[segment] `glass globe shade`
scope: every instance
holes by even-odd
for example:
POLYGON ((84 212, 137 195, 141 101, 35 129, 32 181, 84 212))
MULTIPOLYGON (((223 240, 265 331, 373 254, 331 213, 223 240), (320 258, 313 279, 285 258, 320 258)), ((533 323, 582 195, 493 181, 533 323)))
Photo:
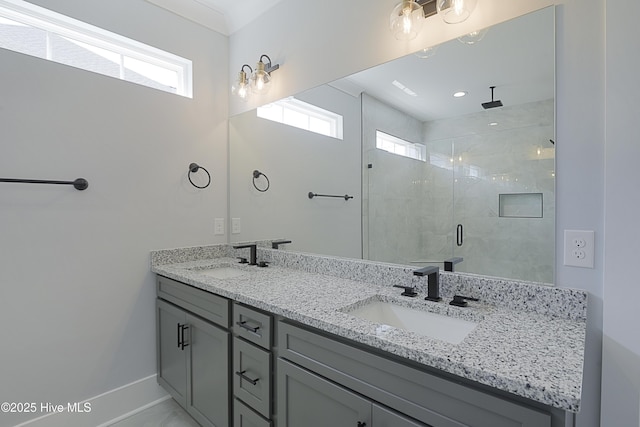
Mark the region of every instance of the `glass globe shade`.
POLYGON ((270 88, 271 84, 271 78, 270 74, 265 71, 265 64, 261 62, 258 62, 256 69, 251 76, 250 81, 251 88, 254 93, 259 94, 263 94, 268 92, 270 88))
POLYGON ((414 1, 408 0, 404 0, 394 8, 390 16, 390 29, 394 35, 398 40, 410 40, 415 38, 421 29, 425 19, 424 11, 423 7, 414 1))
POLYGON ((237 96, 241 101, 246 102, 248 101, 251 92, 250 87, 249 80, 245 71, 241 70, 238 74, 238 78, 232 87, 232 95, 237 96))
POLYGON ((486 29, 478 30, 459 37, 458 38, 459 41, 465 44, 472 45, 482 40, 487 32, 488 32, 488 28, 486 29))
POLYGON ((438 13, 446 23, 454 24, 463 22, 469 17, 475 8, 478 0, 437 0, 436 7, 438 13))

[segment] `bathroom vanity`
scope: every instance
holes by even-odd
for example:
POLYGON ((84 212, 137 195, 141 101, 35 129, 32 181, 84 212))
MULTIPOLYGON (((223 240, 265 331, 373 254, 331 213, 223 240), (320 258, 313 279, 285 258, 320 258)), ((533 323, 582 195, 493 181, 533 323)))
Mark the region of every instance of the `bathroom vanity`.
POLYGON ((158 376, 160 384, 203 426, 275 426, 279 427, 316 426, 569 426, 580 406, 586 320, 586 294, 582 291, 454 273, 440 273, 442 302, 425 301, 426 280, 412 275, 411 267, 258 248, 258 259, 269 263, 266 268, 237 263, 244 252, 222 245, 152 252, 152 270, 157 274, 158 376), (477 298, 466 307, 455 307, 448 304, 455 293, 477 298), (392 285, 414 286, 420 295, 414 298, 401 296, 401 290, 392 285))

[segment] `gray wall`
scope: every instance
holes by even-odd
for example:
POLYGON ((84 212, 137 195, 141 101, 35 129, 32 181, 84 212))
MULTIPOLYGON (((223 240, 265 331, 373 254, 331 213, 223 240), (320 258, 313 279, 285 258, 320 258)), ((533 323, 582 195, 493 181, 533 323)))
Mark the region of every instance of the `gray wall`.
MULTIPOLYGON (((228 38, 176 17, 142 0, 40 0, 35 3, 193 60, 194 70, 194 99, 189 99, 0 49, 0 122, 1 136, 0 175, 5 177, 73 180, 79 176, 89 180, 89 188, 81 193, 71 187, 0 183, 0 342, 0 401, 65 403, 84 400, 156 373, 155 346, 154 279, 149 269, 149 251, 154 249, 225 242, 227 236, 213 236, 213 217, 226 217, 227 172, 226 165, 228 78, 228 38), (187 166, 195 161, 208 168, 214 181, 207 190, 195 190, 187 180, 187 166)), ((0 425, 8 426, 43 413, 19 415, 0 414, 0 425)))
POLYGON ((606 18, 607 22, 607 87, 606 114, 607 118, 606 147, 606 209, 605 222, 606 240, 603 339, 603 374, 602 425, 615 425, 609 420, 616 420, 616 426, 640 426, 640 336, 638 332, 640 316, 637 304, 640 298, 636 267, 638 251, 634 244, 640 239, 640 228, 637 223, 640 192, 638 188, 637 165, 640 158, 640 135, 637 124, 640 113, 638 76, 640 72, 640 57, 629 52, 640 52, 640 29, 637 24, 637 18, 640 14, 640 4, 635 0, 625 0, 617 2, 607 2, 606 18))
MULTIPOLYGON (((256 117, 255 109, 232 118, 229 122, 230 160, 230 218, 241 218, 241 233, 231 235, 231 242, 285 238, 293 240, 287 249, 357 258, 362 257, 360 215, 361 197, 360 170, 356 165, 360 165, 360 100, 329 86, 322 86, 295 96, 299 99, 343 116, 343 141, 256 117), (266 192, 257 191, 252 185, 252 172, 255 168, 269 177, 270 187, 266 192), (333 195, 352 195, 353 199, 320 198, 308 199, 308 192, 333 195)), ((266 181, 262 178, 255 181, 259 188, 265 189, 266 181)))
MULTIPOLYGON (((604 196, 605 103, 604 0, 557 0, 557 142, 556 282, 560 286, 580 288, 590 292, 589 317, 582 410, 576 423, 581 427, 600 425, 600 397, 604 237, 604 211, 619 209, 616 205, 608 206, 604 196), (585 269, 563 266, 563 233, 564 229, 579 229, 594 230, 596 236, 595 269, 585 269)), ((242 64, 266 51, 276 61, 281 63, 277 82, 263 102, 281 98, 395 58, 468 32, 474 27, 484 27, 552 3, 541 0, 479 2, 477 12, 464 24, 447 26, 436 19, 430 19, 424 32, 414 41, 402 43, 389 36, 385 18, 396 2, 392 0, 373 2, 358 0, 346 3, 338 0, 330 0, 315 4, 314 13, 304 20, 306 3, 284 0, 263 17, 230 37, 230 75, 234 75, 242 64), (326 24, 331 22, 331 31, 326 31, 326 24)), ((233 99, 230 105, 232 115, 250 109, 256 105, 241 105, 233 99)), ((638 324, 638 315, 631 312, 619 313, 631 324, 638 324)), ((602 425, 615 425, 614 421, 605 420, 602 425)))

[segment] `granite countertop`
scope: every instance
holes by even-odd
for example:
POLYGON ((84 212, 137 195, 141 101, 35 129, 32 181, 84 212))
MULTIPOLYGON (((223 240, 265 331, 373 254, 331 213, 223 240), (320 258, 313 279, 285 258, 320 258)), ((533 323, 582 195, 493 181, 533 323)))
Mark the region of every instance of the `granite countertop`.
MULTIPOLYGON (((471 302, 464 308, 450 306, 445 294, 443 302, 432 302, 419 298, 400 297, 401 290, 389 284, 385 285, 276 265, 263 268, 239 264, 235 258, 224 256, 193 261, 157 257, 151 262, 153 272, 336 335, 383 350, 425 365, 551 406, 578 413, 580 405, 586 325, 586 315, 560 315, 547 313, 549 302, 543 310, 516 309, 494 302, 471 302), (388 327, 350 315, 349 311, 372 300, 376 299, 478 322, 477 326, 458 345, 392 327, 388 327), (218 267, 227 267, 243 270, 240 276, 220 279, 203 274, 203 270, 218 267)), ((584 296, 584 306, 576 310, 586 314, 586 296, 572 290, 568 294, 571 300, 581 301, 584 296)), ((541 289, 541 293, 558 293, 557 288, 541 289)), ((360 268, 365 268, 368 263, 351 261, 360 268)), ((331 257, 320 257, 323 264, 331 257)), ((532 289, 526 288, 524 292, 530 294, 532 289)), ((273 251, 266 250, 266 258, 273 251)))

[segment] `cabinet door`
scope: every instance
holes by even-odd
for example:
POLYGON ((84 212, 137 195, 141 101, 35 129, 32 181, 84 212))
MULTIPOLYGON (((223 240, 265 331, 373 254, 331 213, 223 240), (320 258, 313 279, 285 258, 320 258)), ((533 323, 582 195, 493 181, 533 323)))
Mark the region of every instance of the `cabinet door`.
POLYGON ((433 427, 426 424, 424 424, 406 417, 396 412, 374 404, 372 412, 373 423, 374 427, 433 427))
POLYGON ((187 360, 186 353, 180 344, 181 336, 181 326, 184 326, 186 322, 186 315, 183 310, 159 299, 156 300, 157 354, 157 361, 158 381, 172 396, 176 401, 184 407, 186 403, 187 381, 187 360))
POLYGON ((371 403, 357 395, 291 363, 278 359, 278 427, 285 427, 348 427, 371 426, 371 403))
POLYGON ((188 332, 186 345, 189 350, 188 377, 187 411, 204 427, 226 427, 230 425, 230 398, 229 353, 230 333, 212 324, 194 316, 187 314, 188 332))

